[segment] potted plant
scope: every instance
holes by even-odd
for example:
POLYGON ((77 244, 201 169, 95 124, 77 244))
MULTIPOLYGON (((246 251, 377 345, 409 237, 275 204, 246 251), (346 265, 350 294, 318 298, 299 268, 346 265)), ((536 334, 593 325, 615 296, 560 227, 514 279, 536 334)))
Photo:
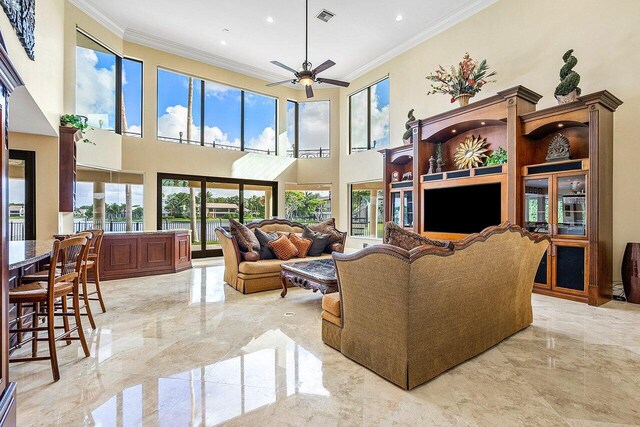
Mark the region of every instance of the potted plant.
POLYGON ((473 60, 467 52, 458 66, 451 66, 449 73, 441 66, 433 73, 425 77, 435 83, 431 85, 432 90, 426 93, 428 95, 438 93, 445 94, 451 96, 451 104, 457 100, 461 106, 468 105, 469 99, 479 92, 486 83, 496 81, 487 79, 497 74, 495 71, 490 72, 486 60, 483 60, 479 63, 473 60))
MULTIPOLYGON (((71 127, 78 129, 84 138, 84 133, 89 127, 88 123, 88 118, 85 116, 74 114, 66 114, 61 116, 60 121, 60 126, 71 127)), ((92 143, 89 139, 83 138, 83 143, 92 143)))
POLYGON ((573 49, 570 49, 564 54, 562 58, 565 63, 559 73, 561 82, 556 88, 554 94, 559 104, 563 104, 575 101, 581 93, 581 89, 578 86, 580 79, 580 75, 576 72, 572 70, 578 62, 576 57, 572 55, 573 49))

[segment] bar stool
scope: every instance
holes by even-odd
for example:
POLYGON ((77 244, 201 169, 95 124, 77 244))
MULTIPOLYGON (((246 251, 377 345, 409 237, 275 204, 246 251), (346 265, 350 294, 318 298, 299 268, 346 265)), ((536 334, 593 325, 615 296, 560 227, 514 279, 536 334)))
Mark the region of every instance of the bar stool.
POLYGON ((95 291, 88 293, 86 287, 86 280, 84 283, 83 294, 86 295, 85 304, 89 304, 88 301, 99 301, 103 313, 105 313, 106 309, 102 295, 100 285, 99 269, 100 265, 100 255, 101 247, 104 236, 104 231, 100 229, 95 229, 93 230, 86 230, 92 234, 90 250, 89 252, 87 266, 87 271, 93 271, 95 291), (92 295, 97 295, 97 298, 87 298, 92 295))
POLYGON ((79 298, 80 278, 87 260, 89 249, 89 240, 85 237, 79 236, 60 241, 54 241, 48 277, 46 281, 40 281, 23 284, 9 291, 9 302, 13 304, 32 304, 34 312, 16 318, 12 322, 18 322, 18 328, 9 330, 10 333, 20 333, 31 332, 32 336, 14 346, 10 350, 32 341, 32 357, 9 358, 10 363, 31 361, 50 360, 53 373, 54 381, 58 381, 60 377, 57 359, 56 342, 63 339, 68 343, 72 340, 79 340, 86 357, 90 355, 81 324, 79 298), (37 356, 37 341, 48 341, 49 351, 49 356, 37 356), (30 327, 23 327, 23 319, 32 315, 32 323, 30 327), (68 310, 67 297, 72 295, 73 307, 73 313, 68 310), (63 317, 63 326, 55 326, 55 317, 63 317), (39 326, 39 316, 46 316, 46 326, 39 326), (75 326, 70 329, 68 319, 72 315, 75 319, 75 326), (40 338, 38 334, 42 331, 47 331, 47 338, 40 338), (63 333, 56 337, 54 329, 64 329, 63 333), (55 310, 57 303, 61 308, 60 312, 55 310), (77 336, 72 336, 72 332, 77 332, 77 336))

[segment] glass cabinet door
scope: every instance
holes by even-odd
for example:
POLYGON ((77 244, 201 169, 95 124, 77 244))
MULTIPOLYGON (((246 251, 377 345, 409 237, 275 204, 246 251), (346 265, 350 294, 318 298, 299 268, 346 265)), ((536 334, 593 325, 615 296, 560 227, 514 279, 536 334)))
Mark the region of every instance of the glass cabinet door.
POLYGON ((403 227, 413 227, 413 191, 407 191, 403 193, 403 227))
POLYGON ((551 287, 550 282, 548 277, 549 269, 549 251, 546 251, 542 257, 535 276, 534 282, 536 286, 549 289, 551 287))
POLYGON ((538 233, 550 233, 549 220, 550 209, 549 202, 549 191, 550 187, 548 178, 539 178, 535 179, 525 179, 524 218, 525 227, 528 231, 538 233))
POLYGON ((582 175, 557 177, 556 203, 557 211, 557 225, 556 234, 561 236, 584 237, 587 235, 586 223, 587 219, 586 175, 582 175))
POLYGON ((400 192, 392 192, 390 196, 391 202, 390 206, 391 212, 391 221, 399 225, 402 223, 400 223, 401 217, 400 218, 401 201, 401 196, 400 192))

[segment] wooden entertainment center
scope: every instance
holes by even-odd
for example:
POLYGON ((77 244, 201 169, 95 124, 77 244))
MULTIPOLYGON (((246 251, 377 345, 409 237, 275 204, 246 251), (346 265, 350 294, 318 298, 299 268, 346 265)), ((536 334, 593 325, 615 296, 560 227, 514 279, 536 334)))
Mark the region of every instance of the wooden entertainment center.
POLYGON ((551 247, 541 261, 536 277, 534 292, 600 305, 610 300, 612 295, 613 149, 613 113, 622 102, 606 90, 578 97, 577 101, 536 111, 541 95, 521 86, 517 86, 465 106, 411 123, 412 138, 402 146, 380 150, 383 156, 383 168, 385 218, 417 233, 434 238, 456 240, 481 229, 507 220, 531 231, 548 234, 552 241, 551 247), (486 139, 489 152, 504 148, 509 159, 506 164, 458 170, 453 160, 454 151, 467 136, 479 136, 486 139), (569 141, 571 156, 568 160, 546 161, 548 147, 553 137, 569 141), (440 172, 429 173, 431 157, 437 158, 438 145, 444 162, 440 172), (412 179, 393 181, 393 175, 401 177, 408 172, 412 172, 412 179))

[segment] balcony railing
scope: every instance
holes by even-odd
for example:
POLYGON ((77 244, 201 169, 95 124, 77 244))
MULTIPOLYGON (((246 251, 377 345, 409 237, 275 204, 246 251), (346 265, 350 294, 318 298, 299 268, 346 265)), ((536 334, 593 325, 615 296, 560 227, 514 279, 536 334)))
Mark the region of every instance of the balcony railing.
MULTIPOLYGON (((158 136, 158 140, 180 143, 180 144, 195 145, 217 148, 235 151, 241 151, 241 146, 225 144, 215 141, 210 142, 206 141, 202 143, 198 140, 188 140, 182 137, 178 138, 165 136, 158 136)), ((243 151, 246 152, 257 153, 269 155, 276 155, 275 149, 273 150, 269 149, 265 150, 245 147, 243 151)))
MULTIPOLYGON (((330 148, 319 148, 317 149, 306 149, 298 150, 298 158, 330 158, 330 148)), ((287 151, 287 157, 295 157, 295 152, 292 148, 287 151)))

